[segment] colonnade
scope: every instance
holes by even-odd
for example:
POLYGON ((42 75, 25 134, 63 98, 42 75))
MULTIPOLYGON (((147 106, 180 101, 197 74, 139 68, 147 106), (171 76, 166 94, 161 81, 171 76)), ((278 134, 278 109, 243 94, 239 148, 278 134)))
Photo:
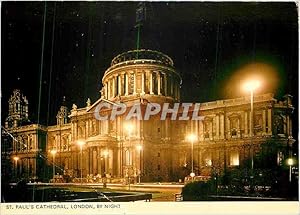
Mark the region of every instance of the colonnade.
POLYGON ((125 96, 138 94, 148 94, 168 96, 173 97, 178 100, 180 95, 179 90, 179 78, 172 74, 167 74, 169 73, 159 71, 143 70, 121 72, 117 74, 113 74, 109 76, 103 81, 104 89, 104 94, 106 99, 110 99, 119 96, 125 96))
POLYGON ((77 170, 77 174, 74 174, 78 176, 80 170, 82 169, 84 178, 88 175, 92 175, 94 176, 98 175, 109 174, 113 177, 124 177, 126 173, 124 171, 126 167, 132 167, 139 171, 142 167, 140 166, 143 165, 141 161, 141 153, 138 153, 133 144, 132 147, 125 146, 127 147, 109 146, 110 147, 102 146, 98 146, 88 146, 83 149, 81 154, 80 150, 77 150, 71 154, 71 157, 67 158, 66 164, 70 169, 77 170), (81 167, 80 161, 82 155, 83 157, 83 162, 81 167))
MULTIPOLYGON (((232 128, 230 120, 232 120, 223 110, 213 115, 207 117, 206 119, 198 121, 191 121, 192 125, 192 130, 198 133, 199 140, 206 140, 204 139, 210 140, 215 139, 215 140, 228 138, 230 139, 232 135, 231 134, 232 128), (206 132, 208 131, 209 137, 205 137, 206 132)), ((237 129, 237 137, 241 138, 242 136, 241 131, 243 131, 243 137, 250 137, 250 111, 244 111, 236 116, 238 121, 236 129, 237 129)), ((261 135, 272 135, 272 109, 268 108, 265 108, 259 111, 262 116, 261 131, 261 135)), ((288 128, 290 125, 290 121, 291 120, 287 119, 286 127, 285 131, 288 132, 290 128, 288 128)))

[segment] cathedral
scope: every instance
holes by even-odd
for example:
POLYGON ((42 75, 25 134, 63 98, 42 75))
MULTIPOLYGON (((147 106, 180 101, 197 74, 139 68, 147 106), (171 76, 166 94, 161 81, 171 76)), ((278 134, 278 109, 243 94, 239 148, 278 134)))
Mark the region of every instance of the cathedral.
MULTIPOLYGON (((289 150, 295 141, 292 134, 292 114, 294 109, 290 95, 286 95, 282 100, 277 100, 272 93, 258 95, 254 94, 252 101, 250 95, 238 98, 213 101, 200 104, 199 112, 200 120, 185 120, 173 119, 173 114, 167 114, 166 119, 161 121, 160 115, 153 115, 147 120, 135 118, 127 119, 125 117, 128 111, 116 116, 114 120, 98 120, 95 116, 98 106, 102 104, 125 104, 127 109, 139 103, 144 114, 147 104, 155 103, 161 105, 168 104, 170 108, 181 101, 180 94, 181 77, 176 71, 172 60, 169 56, 157 51, 140 49, 129 51, 116 56, 102 78, 102 87, 98 100, 93 102, 88 98, 85 107, 78 107, 75 103, 70 109, 63 104, 56 115, 57 123, 48 127, 37 124, 30 124, 28 118, 28 101, 20 90, 14 90, 9 102, 9 114, 5 121, 6 149, 10 151, 9 156, 15 176, 48 181, 57 176, 67 177, 71 183, 79 180, 86 182, 101 182, 104 177, 109 178, 110 182, 120 183, 129 180, 133 183, 144 182, 180 181, 192 173, 196 176, 210 176, 214 174, 220 174, 226 169, 241 168, 258 168, 266 163, 260 159, 266 158, 271 166, 282 165, 289 155, 289 150)), ((107 107, 100 110, 99 115, 110 114, 114 109, 107 107)), ((178 108, 179 115, 184 110, 178 108)))

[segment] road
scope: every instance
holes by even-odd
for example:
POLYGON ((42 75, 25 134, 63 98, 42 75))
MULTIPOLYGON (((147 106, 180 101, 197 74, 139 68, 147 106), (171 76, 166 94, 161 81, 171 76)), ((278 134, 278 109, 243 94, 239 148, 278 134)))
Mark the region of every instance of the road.
MULTIPOLYGON (((152 195, 152 201, 175 201, 175 194, 180 193, 181 193, 182 187, 184 186, 183 184, 161 183, 145 183, 137 184, 125 185, 119 184, 107 183, 105 188, 122 191, 142 192, 147 193, 151 193, 152 195)), ((89 187, 98 188, 103 188, 103 183, 86 183, 82 184, 78 183, 41 183, 35 184, 31 183, 27 185, 48 186, 53 186, 70 187, 70 186, 74 187, 91 188, 89 187)))

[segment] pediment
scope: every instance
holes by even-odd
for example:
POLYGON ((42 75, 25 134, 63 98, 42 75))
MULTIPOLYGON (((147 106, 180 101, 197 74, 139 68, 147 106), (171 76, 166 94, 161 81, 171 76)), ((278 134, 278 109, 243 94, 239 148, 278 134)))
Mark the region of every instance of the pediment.
MULTIPOLYGON (((103 98, 101 98, 99 99, 89 107, 87 109, 87 113, 91 113, 91 112, 95 111, 96 108, 99 104, 104 103, 108 103, 112 105, 116 105, 116 103, 110 101, 103 98)), ((104 108, 103 108, 104 110, 106 109, 104 108)))

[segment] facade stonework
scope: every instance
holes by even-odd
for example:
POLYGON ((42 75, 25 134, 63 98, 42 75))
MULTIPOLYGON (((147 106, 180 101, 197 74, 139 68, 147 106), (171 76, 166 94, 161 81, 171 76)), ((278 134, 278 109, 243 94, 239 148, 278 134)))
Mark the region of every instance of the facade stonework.
MULTIPOLYGON (((57 125, 45 127, 38 125, 17 126, 7 123, 5 129, 13 135, 11 160, 16 156, 20 157, 18 165, 28 171, 30 176, 43 177, 40 167, 36 164, 42 155, 44 159, 46 167, 55 164, 57 172, 75 178, 79 178, 81 174, 85 178, 109 176, 117 181, 130 177, 134 180, 149 181, 178 181, 191 173, 193 156, 193 168, 196 175, 210 175, 223 172, 226 168, 248 167, 252 155, 254 159, 254 168, 262 165, 258 158, 262 155, 270 159, 272 165, 281 165, 288 148, 294 141, 292 134, 292 119, 293 107, 291 101, 291 96, 286 96, 283 101, 277 101, 272 94, 254 95, 253 125, 251 121, 250 106, 250 96, 232 99, 220 100, 200 104, 199 114, 202 120, 171 120, 171 114, 164 120, 160 120, 160 115, 151 116, 149 120, 125 119, 130 107, 136 104, 141 104, 143 114, 148 103, 157 103, 161 105, 168 102, 171 108, 175 103, 180 101, 180 88, 181 80, 180 76, 175 70, 172 59, 160 52, 148 50, 140 50, 126 52, 115 57, 104 75, 102 82, 103 86, 99 100, 93 103, 88 99, 85 107, 79 108, 74 104, 70 112, 66 106, 62 105, 57 115, 57 125), (128 111, 112 120, 97 120, 94 115, 98 105, 103 103, 114 104, 126 104, 128 111), (185 138, 191 133, 196 135, 197 140, 192 143, 185 138), (84 145, 80 148, 77 141, 83 141, 84 145), (54 159, 51 150, 57 151, 54 159), (251 137, 251 123, 253 127, 253 137, 251 137)), ((100 115, 111 114, 112 108, 101 108, 100 115)), ((21 175, 23 169, 17 169, 21 175)))

